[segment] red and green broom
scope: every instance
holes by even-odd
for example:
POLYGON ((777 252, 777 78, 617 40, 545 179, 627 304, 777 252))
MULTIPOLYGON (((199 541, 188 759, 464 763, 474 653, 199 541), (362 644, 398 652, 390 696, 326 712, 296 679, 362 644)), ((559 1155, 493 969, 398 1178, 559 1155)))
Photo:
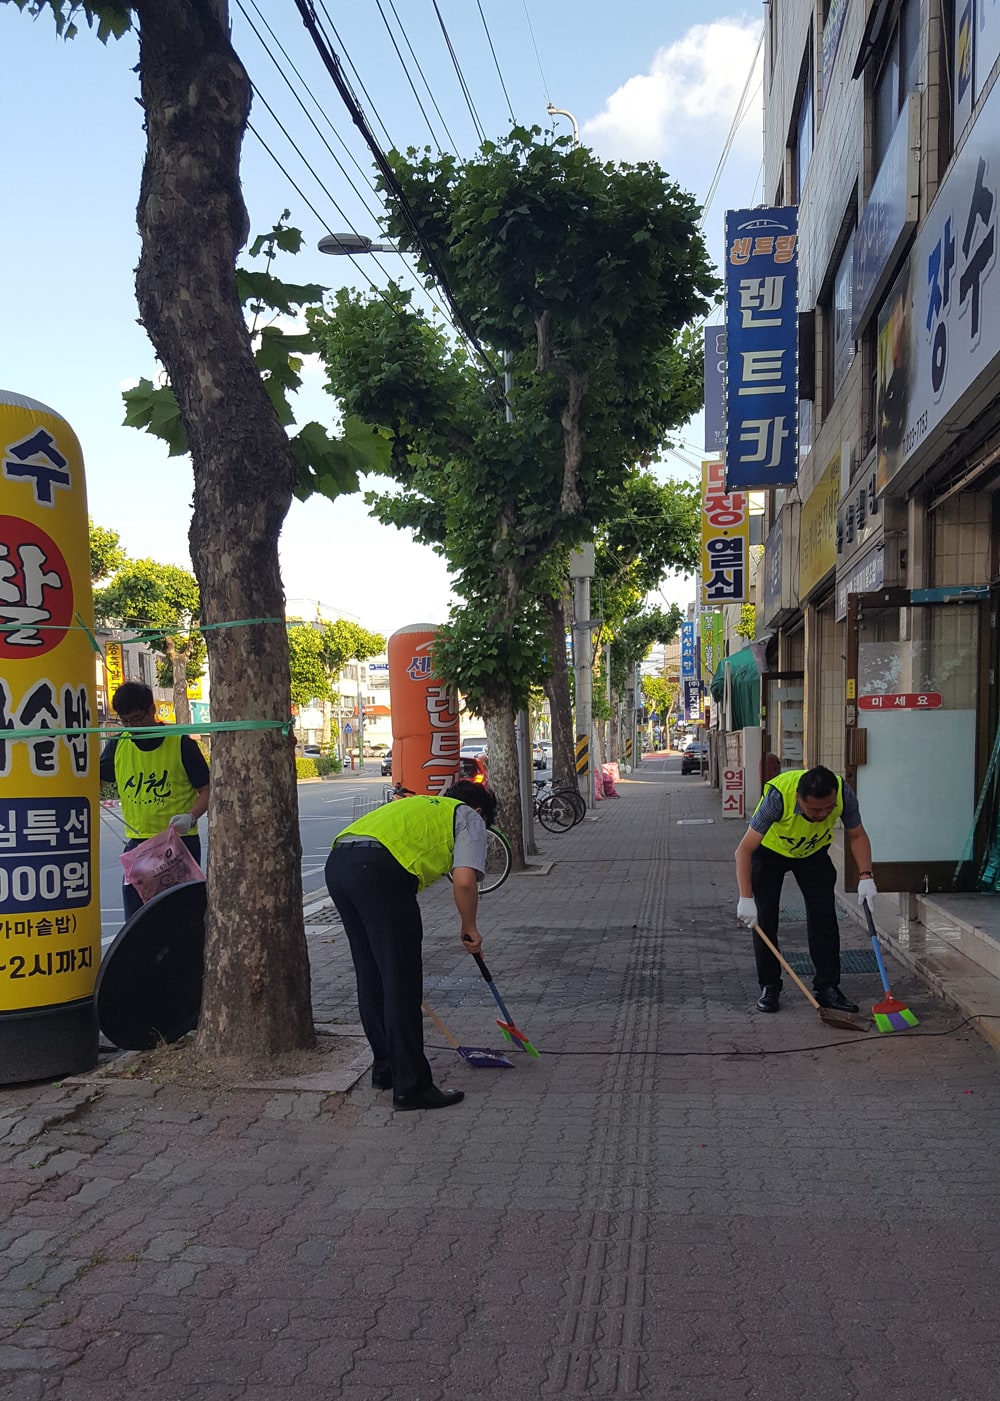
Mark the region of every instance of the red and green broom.
POLYGON ((877 1030, 882 1034, 905 1030, 919 1024, 916 1016, 906 1005, 893 996, 889 982, 877 933, 867 900, 863 900, 863 907, 885 995, 884 1001, 874 1004, 872 1010, 877 1030))

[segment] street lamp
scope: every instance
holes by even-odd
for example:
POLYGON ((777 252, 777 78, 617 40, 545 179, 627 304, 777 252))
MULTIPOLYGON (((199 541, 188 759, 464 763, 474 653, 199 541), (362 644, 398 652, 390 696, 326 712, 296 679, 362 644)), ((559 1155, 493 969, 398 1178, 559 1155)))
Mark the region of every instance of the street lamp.
POLYGON ((366 236, 350 232, 339 232, 325 236, 319 240, 317 247, 320 252, 333 255, 350 255, 400 251, 395 243, 379 243, 366 236))
POLYGON ((546 109, 549 115, 561 115, 567 117, 572 124, 573 132, 573 147, 579 147, 579 127, 577 121, 572 113, 564 109, 560 109, 555 107, 549 102, 546 109))

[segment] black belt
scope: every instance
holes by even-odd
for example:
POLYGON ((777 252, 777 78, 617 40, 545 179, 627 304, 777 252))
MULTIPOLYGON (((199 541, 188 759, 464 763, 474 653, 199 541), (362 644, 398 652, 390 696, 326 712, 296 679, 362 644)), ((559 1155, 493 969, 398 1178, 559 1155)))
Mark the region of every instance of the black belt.
POLYGON ((357 839, 351 838, 334 844, 339 847, 344 848, 352 847, 373 848, 380 848, 384 845, 380 842, 372 839, 357 839))

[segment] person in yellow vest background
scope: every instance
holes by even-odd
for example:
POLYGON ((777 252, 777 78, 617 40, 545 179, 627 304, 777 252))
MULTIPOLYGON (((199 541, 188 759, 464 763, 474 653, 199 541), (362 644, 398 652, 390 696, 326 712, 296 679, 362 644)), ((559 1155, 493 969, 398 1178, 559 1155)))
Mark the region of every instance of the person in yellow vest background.
MULTIPOLYGON (((196 822, 208 810, 210 787, 208 763, 193 738, 172 733, 169 726, 163 726, 164 736, 132 736, 127 728, 158 725, 153 691, 143 683, 127 682, 118 687, 112 697, 112 707, 125 730, 106 744, 100 758, 100 779, 117 785, 126 832, 125 852, 171 825, 180 833, 185 846, 201 865, 201 844, 196 822)), ((126 922, 142 905, 141 897, 131 885, 123 883, 122 892, 124 913, 126 922)))
POLYGON ((486 865, 486 832, 495 815, 496 798, 486 786, 462 779, 441 795, 416 795, 390 802, 345 827, 335 840, 325 868, 326 885, 343 922, 355 968, 360 1019, 373 1053, 372 1086, 378 1090, 392 1089, 395 1110, 438 1109, 456 1104, 464 1098, 462 1091, 444 1091, 435 1085, 424 1052, 421 1000, 423 995, 422 924, 417 894, 450 870, 463 947, 470 954, 480 953, 483 943, 477 927, 478 884, 486 865))
MULTIPOLYGON (((859 873, 858 902, 873 901, 878 890, 872 877, 871 842, 862 824, 856 794, 842 778, 821 765, 808 770, 788 770, 769 780, 735 855, 739 897, 736 917, 751 929, 756 925, 777 945, 781 887, 786 873, 792 871, 806 906, 808 947, 814 967, 814 992, 820 1006, 850 1012, 859 1011, 840 991, 840 939, 834 894, 837 871, 828 853, 837 820, 842 820, 859 873)), ((782 987, 780 963, 755 932, 753 945, 761 994, 756 1006, 763 1012, 777 1013, 782 987)))

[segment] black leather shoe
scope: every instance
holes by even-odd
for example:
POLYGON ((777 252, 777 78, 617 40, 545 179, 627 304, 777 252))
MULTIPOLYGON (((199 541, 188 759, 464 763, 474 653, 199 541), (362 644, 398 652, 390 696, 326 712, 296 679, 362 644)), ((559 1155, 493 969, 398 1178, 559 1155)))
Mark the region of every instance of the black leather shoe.
POLYGON ((411 1096, 393 1097, 393 1109, 402 1111, 443 1108, 458 1104, 464 1099, 464 1091, 444 1091, 431 1084, 429 1088, 411 1096))
POLYGON ((374 1089, 381 1091, 391 1089, 393 1082, 391 1072, 380 1073, 373 1071, 371 1077, 371 1084, 374 1089))
POLYGON ((762 988, 760 996, 756 1004, 758 1009, 767 1013, 775 1013, 779 1010, 780 1000, 780 989, 773 985, 767 985, 762 988))
POLYGON ((820 1007, 851 1013, 857 1013, 859 1009, 858 1005, 853 1003, 846 998, 838 987, 832 986, 820 989, 814 989, 814 994, 820 1007))

